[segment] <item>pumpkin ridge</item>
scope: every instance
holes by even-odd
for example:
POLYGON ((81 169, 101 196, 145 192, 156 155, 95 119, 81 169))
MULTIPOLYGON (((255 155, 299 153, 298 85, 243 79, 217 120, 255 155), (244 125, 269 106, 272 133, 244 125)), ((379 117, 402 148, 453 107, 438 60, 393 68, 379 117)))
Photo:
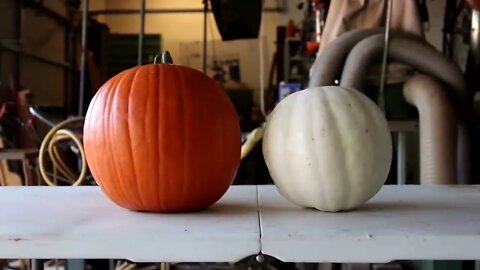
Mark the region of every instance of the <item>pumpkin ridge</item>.
POLYGON ((180 81, 180 92, 181 102, 179 102, 182 106, 181 110, 182 114, 182 131, 181 135, 182 135, 183 146, 182 160, 182 176, 181 183, 182 181, 181 191, 179 195, 180 201, 183 202, 187 185, 186 184, 187 174, 186 169, 190 167, 185 165, 187 160, 186 157, 188 153, 187 147, 188 143, 187 136, 188 132, 186 131, 187 127, 186 122, 185 109, 183 108, 188 107, 185 103, 186 102, 185 95, 185 91, 186 85, 183 76, 179 70, 179 66, 175 66, 175 72, 180 81))
MULTIPOLYGON (((369 115, 364 117, 364 118, 369 119, 375 119, 375 115, 372 114, 370 109, 365 103, 364 96, 359 95, 357 94, 357 90, 353 89, 345 90, 345 91, 349 91, 350 94, 356 96, 355 102, 362 108, 362 112, 367 112, 365 113, 369 115)), ((348 206, 352 205, 352 199, 348 200, 348 206)), ((371 175, 370 177, 372 177, 371 175)))
MULTIPOLYGON (((345 208, 350 208, 352 204, 352 200, 355 198, 352 195, 351 188, 351 184, 349 180, 350 180, 352 176, 350 170, 346 169, 351 167, 350 160, 344 153, 344 158, 346 165, 346 167, 344 171, 346 175, 345 181, 350 188, 348 188, 344 189, 345 193, 346 200, 344 200, 348 203, 342 207, 345 208)), ((336 91, 340 91, 344 97, 347 97, 352 95, 350 90, 344 89, 336 89, 336 91)), ((343 134, 342 132, 342 141, 345 141, 344 136, 349 134, 343 134)), ((351 102, 357 102, 359 101, 355 100, 351 102)), ((348 126, 351 123, 347 123, 348 126)), ((369 108, 364 108, 367 109, 369 108)))
MULTIPOLYGON (((332 119, 331 124, 332 128, 340 139, 335 141, 336 142, 342 141, 341 142, 345 141, 344 136, 346 135, 342 132, 338 122, 338 118, 333 115, 332 110, 332 104, 329 102, 325 102, 326 111, 329 115, 328 119, 332 119)), ((343 170, 339 170, 342 172, 339 181, 343 181, 343 184, 349 184, 349 174, 348 169, 344 168, 343 170)), ((344 151, 337 151, 339 154, 338 159, 342 162, 346 160, 346 155, 344 151)), ((346 197, 349 198, 349 193, 349 188, 345 188, 347 189, 342 189, 343 193, 341 196, 342 198, 346 197)), ((329 100, 330 90, 321 91, 326 97, 327 100, 329 100)), ((342 149, 342 147, 338 145, 335 145, 335 148, 342 149)), ((330 89, 333 91, 342 91, 342 89, 334 89, 336 90, 330 89)), ((340 207, 345 208, 345 204, 340 207)), ((326 202, 332 201, 330 200, 326 200, 326 202)), ((328 205, 329 208, 332 205, 328 205)), ((336 199, 332 200, 336 201, 336 199)), ((338 209, 333 209, 336 210, 338 209)))
MULTIPOLYGON (((93 109, 97 110, 98 103, 104 100, 99 97, 102 97, 109 93, 109 89, 105 88, 104 90, 100 89, 92 100, 92 102, 90 105, 92 109, 87 111, 85 122, 85 130, 89 131, 84 134, 84 141, 89 141, 98 136, 99 131, 95 128, 90 128, 91 123, 104 125, 103 119, 96 119, 92 120, 93 109), (94 134, 90 133, 94 132, 94 134)), ((89 167, 95 167, 98 162, 99 164, 97 156, 95 153, 95 149, 91 149, 90 145, 89 143, 85 144, 85 154, 91 157, 86 161, 91 160, 89 167)), ((100 181, 101 177, 98 177, 97 170, 91 170, 91 172, 98 185, 107 193, 111 194, 111 189, 106 186, 109 186, 100 181)))
MULTIPOLYGON (((279 121, 267 121, 266 123, 266 127, 265 131, 264 138, 270 136, 269 133, 269 129, 270 130, 269 126, 277 126, 280 124, 279 121)), ((287 100, 282 100, 274 109, 270 115, 270 117, 272 117, 278 113, 280 107, 283 106, 287 106, 287 100)), ((291 196, 289 190, 280 189, 278 184, 275 184, 277 188, 278 191, 286 197, 296 201, 294 196, 291 196)), ((279 141, 284 142, 286 138, 290 136, 291 131, 295 129, 292 128, 287 130, 287 134, 281 133, 279 141)), ((278 147, 282 153, 285 152, 287 146, 288 147, 286 144, 282 144, 282 147, 278 147)), ((291 123, 294 118, 293 112, 286 121, 291 123)), ((262 145, 262 150, 263 152, 264 145, 267 144, 267 140, 263 140, 262 145)), ((271 152, 274 150, 270 150, 270 144, 268 148, 267 146, 267 151, 271 152)), ((267 165, 270 174, 274 173, 272 170, 270 173, 271 165, 269 168, 267 165)), ((289 164, 285 166, 290 166, 290 164, 289 164)), ((282 156, 284 155, 280 155, 278 156, 282 156)), ((294 95, 295 93, 291 94, 294 95)))
MULTIPOLYGON (((110 102, 110 96, 113 91, 115 91, 111 89, 116 89, 119 83, 120 77, 115 77, 112 82, 113 87, 112 88, 106 88, 103 94, 105 96, 102 100, 101 104, 98 104, 102 107, 101 122, 102 137, 106 140, 102 142, 106 144, 109 139, 107 136, 105 127, 107 122, 106 118, 109 112, 108 110, 108 106, 110 102)), ((106 183, 104 184, 99 180, 100 184, 109 192, 113 194, 117 194, 116 189, 110 189, 111 186, 106 183)), ((105 156, 100 158, 104 159, 109 157, 110 153, 109 148, 105 156)), ((112 170, 111 166, 107 165, 107 169, 110 175, 111 170, 112 170)), ((95 166, 95 168, 102 166, 104 162, 100 162, 100 164, 95 166)), ((95 157, 96 163, 98 163, 98 159, 95 157)), ((105 174, 102 170, 99 174, 105 174)), ((123 196, 123 190, 120 192, 123 196)), ((95 154, 94 156, 96 157, 99 155, 95 154)), ((97 178, 102 180, 102 177, 97 178)), ((91 151, 96 151, 95 149, 91 151)), ((114 180, 117 181, 117 179, 114 180)))
MULTIPOLYGON (((305 94, 305 98, 309 98, 303 102, 307 107, 317 106, 319 107, 318 111, 315 110, 310 114, 312 118, 312 128, 310 132, 317 130, 316 125, 321 129, 325 124, 322 120, 321 114, 325 113, 326 108, 322 104, 312 104, 312 102, 317 100, 316 95, 322 95, 321 91, 316 89, 314 90, 306 90, 310 92, 315 96, 310 98, 305 94)), ((317 167, 323 167, 319 163, 317 157, 326 154, 318 147, 313 147, 315 162, 317 164, 312 164, 312 166, 315 166, 317 171, 318 169, 322 175, 322 169, 317 167)), ((321 188, 319 191, 319 197, 323 205, 327 205, 328 203, 325 198, 326 194, 325 189, 321 188)), ((311 134, 312 138, 316 134, 311 134)), ((309 207, 314 207, 313 205, 309 205, 309 207)), ((311 107, 306 109, 311 110, 311 107)), ((296 98, 299 100, 301 98, 296 98)), ((305 152, 308 153, 308 150, 305 152)))
MULTIPOLYGON (((110 125, 109 121, 112 108, 111 104, 112 102, 112 94, 117 91, 120 84, 122 80, 122 77, 117 77, 116 81, 113 82, 113 87, 108 89, 109 90, 106 94, 106 100, 104 106, 105 110, 103 111, 102 120, 103 131, 104 137, 107 140, 104 142, 107 149, 107 155, 103 158, 113 159, 113 153, 111 147, 111 138, 110 129, 106 126, 110 125)), ((115 183, 119 183, 119 193, 122 195, 119 197, 125 197, 126 193, 124 189, 122 181, 118 178, 118 174, 112 166, 111 162, 108 162, 106 166, 108 169, 109 175, 115 179, 115 183)), ((129 200, 125 200, 128 205, 131 205, 131 202, 129 200)), ((102 166, 103 164, 99 165, 102 166)))
MULTIPOLYGON (((289 123, 294 123, 292 124, 296 127, 295 128, 289 129, 286 138, 291 138, 292 135, 293 137, 298 127, 294 124, 299 122, 294 120, 297 119, 296 114, 300 112, 297 109, 295 112, 291 114, 289 119, 288 120, 289 123)), ((294 107, 301 106, 305 106, 305 102, 304 102, 300 99, 295 99, 295 103, 289 106, 294 107)), ((297 192, 293 192, 293 193, 289 190, 285 190, 285 191, 288 195, 286 196, 294 199, 294 200, 298 202, 298 199, 293 195, 297 192)), ((296 169, 291 167, 295 167, 295 164, 290 162, 285 162, 288 164, 283 164, 283 166, 289 166, 291 171, 296 169)), ((287 156, 285 152, 287 152, 288 147, 292 147, 288 145, 284 145, 286 146, 281 148, 283 149, 282 153, 282 156, 287 156)), ((301 190, 303 185, 298 183, 298 179, 297 178, 297 183, 301 186, 297 186, 297 190, 301 190)), ((302 198, 301 203, 302 205, 309 202, 304 202, 302 198)), ((285 138, 286 137, 282 138, 282 142, 285 142, 285 138)), ((298 174, 295 177, 300 178, 298 174)), ((280 125, 282 124, 281 122, 280 125)))
MULTIPOLYGON (((108 137, 109 139, 107 143, 109 152, 111 155, 112 160, 115 168, 120 168, 116 157, 113 153, 112 141, 112 130, 115 130, 115 123, 113 119, 114 114, 113 110, 115 106, 117 96, 120 91, 121 86, 125 81, 129 74, 127 73, 119 79, 119 81, 113 91, 109 91, 114 94, 112 96, 108 95, 107 102, 112 104, 106 106, 109 110, 108 114, 106 114, 108 118, 107 122, 108 128, 107 127, 108 133, 107 139, 108 137)), ((131 191, 123 185, 123 181, 121 180, 121 176, 117 170, 113 169, 113 176, 115 174, 117 181, 115 182, 120 183, 120 187, 123 192, 123 196, 129 198, 132 196, 127 196, 131 191)), ((138 205, 135 203, 135 199, 133 202, 129 200, 128 203, 131 207, 138 208, 138 205)), ((110 167, 112 166, 112 163, 109 163, 110 167)), ((128 123, 128 118, 127 121, 128 123)))
MULTIPOLYGON (((155 179, 156 184, 156 188, 157 194, 161 194, 161 181, 159 181, 161 176, 160 165, 161 156, 160 151, 160 145, 161 133, 159 121, 154 121, 155 125, 155 131, 156 139, 155 141, 156 145, 151 147, 154 149, 154 154, 155 158, 153 164, 154 168, 158 171, 156 177, 159 179, 155 179)), ((155 97, 152 102, 156 102, 155 106, 156 111, 157 119, 160 119, 161 114, 160 113, 161 100, 160 99, 161 94, 160 93, 161 89, 160 85, 160 81, 162 77, 161 69, 159 65, 154 65, 154 72, 151 73, 154 81, 153 85, 155 86, 155 97)), ((156 199, 156 208, 162 208, 162 197, 157 195, 155 199, 156 199)))
MULTIPOLYGON (((182 136, 182 132, 180 122, 181 117, 177 115, 185 115, 185 112, 179 107, 183 105, 181 100, 176 98, 181 95, 181 87, 178 83, 173 85, 171 91, 175 91, 176 97, 175 95, 176 103, 175 101, 176 106, 175 107, 176 111, 174 113, 176 122, 174 126, 175 128, 175 134, 176 134, 175 138, 170 138, 171 133, 168 134, 169 138, 168 141, 172 140, 177 140, 182 141, 182 145, 184 141, 179 138, 182 136)), ((178 201, 182 201, 182 197, 179 197, 179 194, 174 194, 175 189, 171 189, 182 182, 182 184, 184 179, 177 178, 180 174, 175 169, 169 176, 166 182, 168 185, 167 194, 169 197, 168 201, 170 202, 173 194, 174 200, 178 205, 178 201)), ((178 74, 178 67, 179 66, 175 65, 171 72, 175 75, 171 76, 176 78, 177 83, 180 77, 178 74)), ((180 155, 180 149, 175 149, 177 155, 180 155)), ((182 163, 180 166, 183 172, 184 165, 182 163)), ((171 205, 167 205, 168 208, 171 208, 171 205)), ((183 149, 183 145, 181 148, 183 149)))
MULTIPOLYGON (((365 107, 364 111, 366 111, 368 115, 368 119, 375 119, 374 123, 375 127, 374 126, 373 130, 377 130, 379 129, 381 125, 378 120, 378 119, 375 114, 371 109, 369 109, 366 103, 369 102, 373 103, 376 107, 373 108, 378 108, 379 112, 383 114, 380 110, 378 106, 375 102, 359 92, 360 91, 354 89, 350 91, 362 102, 359 102, 364 109, 365 107)), ((378 156, 378 150, 374 148, 374 154, 378 156)), ((379 191, 377 189, 377 191, 375 193, 379 191)), ((373 176, 374 175, 370 176, 373 177, 373 176)))
MULTIPOLYGON (((330 119, 331 118, 331 114, 330 109, 328 102, 325 101, 324 95, 326 95, 324 89, 320 89, 322 90, 315 91, 315 95, 320 95, 319 101, 320 100, 323 102, 319 105, 322 110, 322 111, 317 112, 319 113, 317 114, 324 113, 329 116, 324 119, 330 119)), ((320 197, 323 205, 326 205, 329 210, 330 208, 330 201, 328 197, 327 199, 328 193, 324 190, 329 190, 330 188, 331 187, 324 188, 325 183, 321 183, 322 186, 319 191, 321 192, 321 196, 320 197)), ((315 106, 317 105, 312 103, 307 101, 307 103, 310 107, 315 106)), ((323 169, 325 168, 321 168, 322 172, 320 174, 323 179, 324 175, 323 169)), ((328 120, 323 120, 322 125, 326 125, 328 120)), ((314 97, 309 100, 318 100, 314 97)), ((314 205, 309 205, 312 207, 317 207, 314 205)), ((320 155, 324 154, 325 153, 320 153, 320 155)))
MULTIPOLYGON (((130 129, 131 127, 129 123, 130 121, 130 110, 131 112, 130 103, 132 93, 136 90, 132 87, 128 88, 127 110, 126 114, 127 118, 126 124, 128 132, 125 133, 128 139, 128 149, 129 153, 128 153, 132 163, 135 179, 135 192, 139 200, 142 209, 146 209, 144 208, 147 207, 148 203, 146 205, 143 199, 142 193, 139 186, 139 181, 144 181, 139 176, 137 167, 138 167, 135 161, 136 160, 133 156, 133 148, 130 129)), ((131 81, 128 81, 128 85, 136 85, 135 81, 138 75, 142 69, 138 68, 134 73, 132 77, 131 81)), ((145 110, 142 115, 145 115, 148 105, 148 101, 145 106, 141 106, 145 110)), ((149 99, 149 95, 148 97, 150 91, 147 91, 147 102, 149 99)), ((145 129, 146 124, 146 117, 144 118, 145 124, 143 128, 145 129)), ((143 133, 146 134, 145 130, 143 133)))
MULTIPOLYGON (((164 132, 168 132, 168 128, 164 128, 165 121, 161 121, 159 125, 158 132, 158 151, 159 155, 158 168, 159 173, 158 175, 159 179, 165 179, 169 176, 165 169, 162 168, 166 167, 163 165, 165 157, 162 150, 163 148, 164 132), (163 172, 165 174, 160 174, 163 172)), ((161 64, 156 68, 159 72, 159 88, 158 86, 159 98, 158 119, 162 119, 163 117, 168 118, 167 114, 168 110, 164 110, 164 101, 163 89, 165 89, 166 83, 166 78, 168 78, 165 73, 166 69, 161 64)), ((163 181, 159 181, 158 187, 159 189, 158 194, 159 194, 158 198, 160 203, 159 206, 160 209, 168 209, 165 205, 168 200, 163 193, 162 190, 169 190, 164 187, 168 187, 168 180, 163 181)))

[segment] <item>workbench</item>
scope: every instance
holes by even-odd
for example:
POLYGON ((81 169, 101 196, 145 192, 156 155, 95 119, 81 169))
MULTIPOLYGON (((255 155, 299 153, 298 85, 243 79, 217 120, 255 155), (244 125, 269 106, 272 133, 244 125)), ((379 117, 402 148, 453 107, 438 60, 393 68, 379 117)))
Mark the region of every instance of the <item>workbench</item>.
POLYGON ((398 185, 384 186, 379 193, 362 207, 354 211, 331 213, 297 207, 281 197, 274 186, 261 186, 232 186, 221 200, 206 210, 198 213, 174 214, 158 214, 135 212, 120 208, 105 197, 98 187, 0 187, 0 258, 45 258, 84 259, 96 258, 127 259, 137 262, 235 262, 251 255, 266 254, 284 261, 299 262, 386 262, 394 260, 480 260, 480 186, 436 186, 398 185))

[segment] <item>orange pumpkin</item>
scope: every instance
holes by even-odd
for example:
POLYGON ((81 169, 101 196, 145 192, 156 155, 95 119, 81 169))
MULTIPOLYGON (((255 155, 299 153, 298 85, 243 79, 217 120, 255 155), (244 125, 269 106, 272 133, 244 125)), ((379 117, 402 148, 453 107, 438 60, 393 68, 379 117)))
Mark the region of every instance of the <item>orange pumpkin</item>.
POLYGON ((180 212, 197 211, 208 207, 222 197, 232 183, 240 163, 241 133, 235 109, 221 87, 214 81, 201 72, 184 66, 171 64, 168 52, 161 57, 167 61, 131 68, 120 73, 109 80, 101 87, 92 100, 87 111, 84 128, 84 145, 87 162, 94 178, 105 194, 115 203, 130 210, 154 212, 180 212))

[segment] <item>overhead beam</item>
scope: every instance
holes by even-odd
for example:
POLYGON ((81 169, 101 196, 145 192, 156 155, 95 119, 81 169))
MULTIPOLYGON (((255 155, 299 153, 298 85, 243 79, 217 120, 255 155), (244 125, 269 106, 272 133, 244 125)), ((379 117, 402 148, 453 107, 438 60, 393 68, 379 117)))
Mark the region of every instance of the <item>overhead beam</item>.
POLYGON ((45 15, 61 24, 66 25, 70 24, 71 22, 67 17, 49 8, 40 2, 38 2, 30 0, 23 0, 22 2, 26 8, 27 7, 32 8, 32 9, 45 15))
MULTIPOLYGON (((141 11, 140 9, 105 9, 99 10, 90 11, 90 16, 107 15, 139 15, 141 11)), ((146 9, 144 14, 158 14, 179 13, 203 13, 205 9, 201 8, 184 8, 180 9, 146 9)), ((283 7, 266 7, 262 10, 265 12, 269 12, 282 13, 287 10, 283 7)), ((209 9, 206 11, 210 12, 213 10, 209 9)))
POLYGON ((53 60, 39 56, 33 53, 27 52, 15 46, 8 45, 3 43, 0 43, 0 54, 2 50, 18 54, 20 56, 38 61, 39 62, 53 66, 54 66, 67 69, 72 67, 67 63, 53 60))

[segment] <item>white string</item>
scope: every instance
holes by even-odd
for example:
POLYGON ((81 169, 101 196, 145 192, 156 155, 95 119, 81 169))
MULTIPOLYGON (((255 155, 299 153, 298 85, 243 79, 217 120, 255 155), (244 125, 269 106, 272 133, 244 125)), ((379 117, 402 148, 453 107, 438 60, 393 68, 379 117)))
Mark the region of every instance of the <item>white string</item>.
MULTIPOLYGON (((215 61, 217 58, 216 52, 215 35, 215 31, 213 27, 215 24, 216 23, 212 21, 214 18, 212 13, 211 15, 207 17, 209 18, 207 22, 209 31, 210 31, 211 37, 211 43, 213 60, 215 61)), ((208 31, 207 32, 208 34, 208 31)))
MULTIPOLYGON (((264 49, 263 30, 263 14, 262 14, 261 19, 259 33, 259 52, 260 68, 259 72, 260 78, 260 107, 262 115, 266 118, 267 114, 266 113, 265 104, 264 77, 264 49)), ((263 11, 264 1, 262 1, 262 13, 264 12, 263 11)))

